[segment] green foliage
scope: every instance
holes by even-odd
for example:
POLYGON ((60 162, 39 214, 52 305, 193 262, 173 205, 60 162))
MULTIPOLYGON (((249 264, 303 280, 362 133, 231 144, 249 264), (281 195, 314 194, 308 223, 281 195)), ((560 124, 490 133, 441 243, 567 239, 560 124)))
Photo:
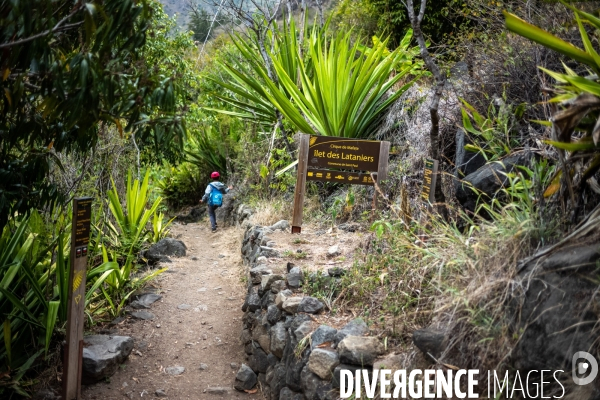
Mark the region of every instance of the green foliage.
MULTIPOLYGON (((48 244, 43 243, 44 235, 41 218, 37 212, 33 211, 28 218, 13 220, 3 230, 0 240, 0 318, 3 324, 4 348, 0 349, 0 373, 8 373, 8 379, 0 379, 0 393, 7 389, 21 393, 20 382, 24 375, 42 353, 47 355, 52 341, 55 327, 63 325, 67 319, 68 282, 70 263, 69 247, 63 244, 70 238, 62 232, 48 244)), ((109 274, 103 272, 113 264, 105 263, 88 271, 86 279, 90 287, 86 294, 86 300, 102 284, 109 274)))
POLYGON ((386 56, 385 51, 386 40, 371 52, 359 51, 359 44, 351 45, 350 35, 340 33, 322 43, 315 29, 308 40, 310 58, 313 72, 311 76, 309 67, 303 63, 300 64, 300 88, 279 62, 275 60, 274 66, 281 84, 291 95, 293 103, 271 83, 267 82, 272 92, 270 98, 271 102, 294 124, 297 129, 305 133, 354 138, 366 138, 372 135, 383 112, 412 85, 414 79, 405 84, 389 97, 384 97, 388 91, 406 75, 419 73, 409 59, 401 66, 394 77, 390 79, 390 74, 398 66, 400 57, 409 55, 408 46, 409 39, 405 41, 406 46, 398 48, 386 56))
POLYGON ((147 282, 167 270, 168 268, 157 270, 143 277, 130 278, 131 272, 131 264, 127 261, 120 267, 117 261, 119 254, 115 251, 112 252, 113 261, 109 262, 109 255, 105 246, 101 244, 101 248, 103 264, 107 266, 101 270, 107 275, 104 281, 105 285, 100 285, 93 287, 94 291, 89 291, 86 297, 86 306, 91 302, 97 302, 104 300, 106 305, 103 309, 96 306, 95 312, 102 312, 106 311, 113 317, 117 316, 121 313, 126 302, 133 293, 147 282), (99 289, 99 293, 94 289, 99 289))
POLYGON ((475 108, 464 100, 461 100, 463 104, 461 108, 462 118, 462 128, 474 143, 465 145, 466 150, 479 153, 488 161, 493 161, 510 154, 512 150, 520 146, 517 127, 517 123, 521 120, 526 109, 526 104, 521 104, 515 107, 502 101, 497 108, 492 102, 488 108, 487 116, 484 116, 477 112, 475 108))
POLYGON ((221 84, 227 89, 245 101, 243 102, 222 96, 223 100, 244 112, 236 114, 266 124, 275 122, 274 107, 282 113, 295 129, 305 133, 347 137, 368 137, 372 135, 382 114, 398 97, 404 93, 416 78, 410 80, 385 99, 387 92, 407 76, 420 74, 420 64, 412 61, 418 51, 410 46, 411 32, 407 33, 399 47, 391 53, 386 47, 388 41, 378 41, 372 50, 357 42, 353 44, 350 34, 340 33, 329 38, 316 26, 306 34, 304 49, 298 44, 300 34, 293 23, 272 32, 273 52, 267 49, 277 80, 272 79, 260 53, 259 43, 244 41, 238 38, 235 42, 243 56, 248 60, 253 74, 249 74, 243 69, 225 64, 225 68, 234 82, 221 84))
MULTIPOLYGON (((422 26, 423 33, 435 43, 441 43, 447 36, 457 32, 460 26, 467 23, 467 19, 453 13, 453 9, 468 7, 467 2, 460 0, 429 0, 426 7, 422 26)), ((377 20, 378 31, 380 35, 391 35, 391 43, 396 44, 401 42, 403 33, 407 31, 411 26, 406 8, 403 2, 391 0, 360 0, 359 3, 370 12, 366 15, 376 16, 377 20)), ((420 5, 420 1, 415 0, 414 5, 417 15, 420 5)))
POLYGON ((375 8, 369 1, 345 0, 340 0, 332 11, 332 26, 336 31, 347 32, 352 31, 354 36, 361 39, 365 38, 369 38, 377 34, 378 26, 378 16, 375 8))
POLYGON ((196 165, 201 169, 218 171, 225 176, 227 175, 227 150, 225 146, 226 141, 221 139, 216 129, 212 126, 209 126, 204 129, 199 131, 190 141, 190 146, 193 150, 187 150, 188 160, 191 163, 196 165))
POLYGON ((139 252, 143 243, 150 237, 151 233, 145 226, 156 213, 163 198, 158 197, 148 210, 147 206, 149 198, 149 177, 150 171, 148 170, 145 175, 143 181, 139 182, 137 179, 132 182, 131 171, 128 175, 125 203, 127 210, 123 210, 116 188, 113 180, 113 189, 108 192, 108 206, 117 225, 116 227, 109 221, 107 221, 107 227, 110 233, 106 236, 110 241, 113 248, 118 250, 119 256, 125 257, 125 264, 124 279, 128 279, 135 255, 139 252))
POLYGON ((211 24, 213 19, 207 11, 201 7, 193 10, 189 13, 188 22, 188 30, 193 31, 193 39, 200 42, 203 42, 213 37, 213 32, 211 32, 211 24))
POLYGON ((204 184, 207 179, 206 172, 201 170, 196 166, 188 162, 184 162, 175 167, 165 166, 164 177, 158 183, 158 187, 170 206, 176 209, 188 205, 196 205, 203 195, 205 188, 204 184))
MULTIPOLYGON (((215 83, 230 92, 223 94, 215 92, 215 96, 236 110, 232 111, 222 108, 214 110, 219 112, 249 120, 265 127, 274 124, 277 120, 276 110, 269 96, 269 89, 264 80, 271 81, 269 69, 265 63, 266 47, 274 49, 268 54, 269 60, 277 61, 289 76, 293 77, 293 82, 299 82, 298 69, 302 55, 299 51, 298 34, 293 18, 288 25, 285 19, 281 31, 276 25, 263 44, 256 35, 246 39, 238 35, 232 39, 241 56, 240 60, 235 58, 228 62, 222 62, 221 66, 229 75, 230 80, 215 79, 215 83), (263 54, 261 46, 266 46, 263 54)), ((272 83, 280 88, 287 97, 291 99, 291 95, 285 86, 282 86, 272 83)))
POLYGON ((584 64, 593 70, 594 74, 581 76, 565 65, 565 74, 539 68, 557 81, 556 96, 550 101, 559 105, 560 110, 554 114, 551 120, 552 140, 547 142, 557 148, 561 156, 562 170, 556 174, 546 192, 547 197, 557 193, 560 185, 553 183, 560 179, 564 187, 568 188, 572 207, 576 206, 576 194, 585 187, 584 183, 600 169, 600 95, 600 80, 598 76, 600 69, 600 54, 593 48, 592 41, 597 41, 600 27, 600 19, 589 13, 582 11, 563 1, 563 4, 574 12, 584 48, 580 48, 555 36, 544 30, 528 23, 512 14, 505 12, 507 29, 584 64), (572 142, 575 132, 581 133, 579 140, 572 142), (592 28, 592 39, 586 29, 586 25, 592 28), (564 160, 564 151, 569 152, 568 160, 564 160))
POLYGON ((141 147, 164 148, 166 153, 182 144, 185 130, 182 114, 185 89, 179 78, 184 54, 182 50, 193 43, 178 35, 174 40, 164 34, 164 16, 157 1, 129 1, 116 0, 81 2, 72 5, 46 0, 3 2, 0 44, 4 57, 0 73, 0 113, 0 133, 3 139, 0 143, 0 229, 14 212, 25 213, 34 208, 50 205, 62 196, 56 185, 47 179, 51 168, 62 168, 55 152, 84 154, 98 141, 99 123, 117 126, 122 135, 134 134, 141 147), (179 45, 170 48, 171 53, 167 54, 165 46, 179 45))
POLYGON ((168 227, 173 221, 175 218, 170 219, 165 224, 165 217, 162 212, 158 213, 154 213, 153 217, 152 226, 153 229, 152 242, 155 243, 166 237, 170 231, 168 227))

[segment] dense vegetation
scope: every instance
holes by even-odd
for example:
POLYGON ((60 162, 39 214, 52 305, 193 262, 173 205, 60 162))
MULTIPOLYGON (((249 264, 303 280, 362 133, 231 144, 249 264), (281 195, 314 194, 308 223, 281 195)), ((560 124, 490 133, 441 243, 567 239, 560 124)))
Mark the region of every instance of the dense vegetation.
POLYGON ((388 196, 372 227, 368 222, 374 189, 309 184, 309 198, 316 199, 309 216, 316 224, 355 220, 374 230, 366 250, 339 284, 314 279, 308 290, 325 300, 332 312, 356 308, 396 346, 406 345, 408 332, 434 322, 450 327, 470 350, 460 366, 485 368, 505 361, 499 359, 519 338, 511 331, 504 300, 518 260, 572 232, 598 204, 600 56, 596 50, 600 21, 593 1, 577 9, 567 4, 502 0, 428 1, 423 20, 415 25, 402 2, 381 0, 333 1, 310 9, 286 7, 287 2, 259 2, 250 11, 234 1, 227 1, 217 17, 203 8, 192 8, 187 31, 179 31, 156 0, 113 0, 67 3, 39 0, 3 2, 0 6, 0 88, 0 308, 3 338, 0 350, 0 395, 28 395, 38 373, 58 358, 66 317, 66 290, 69 262, 71 200, 78 195, 94 196, 94 215, 87 279, 86 312, 90 328, 120 315, 132 292, 163 271, 146 272, 141 251, 168 234, 169 214, 198 202, 210 172, 216 170, 240 188, 239 195, 252 205, 281 204, 286 211, 294 188, 297 133, 392 141, 391 177, 378 188, 388 196), (493 193, 479 193, 475 209, 463 209, 455 198, 456 180, 464 177, 456 155, 465 151, 491 163, 525 150, 535 153, 533 164, 506 171, 504 184, 493 193), (424 157, 439 154, 441 207, 422 205, 419 193, 424 157), (439 87, 439 140, 430 141, 430 88, 439 87))

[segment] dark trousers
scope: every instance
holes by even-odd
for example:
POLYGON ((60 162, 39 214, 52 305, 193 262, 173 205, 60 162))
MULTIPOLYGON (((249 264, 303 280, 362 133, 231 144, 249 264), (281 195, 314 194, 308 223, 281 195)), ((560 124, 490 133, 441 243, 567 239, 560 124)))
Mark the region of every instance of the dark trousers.
POLYGON ((213 230, 217 228, 217 225, 215 211, 217 208, 210 205, 208 205, 208 212, 211 225, 211 227, 213 230))

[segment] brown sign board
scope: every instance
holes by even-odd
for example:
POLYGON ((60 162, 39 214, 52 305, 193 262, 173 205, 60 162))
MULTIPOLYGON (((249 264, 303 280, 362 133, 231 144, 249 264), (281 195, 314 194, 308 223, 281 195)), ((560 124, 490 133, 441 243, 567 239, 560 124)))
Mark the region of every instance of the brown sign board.
POLYGON ((92 198, 87 197, 73 199, 73 212, 71 238, 68 303, 68 309, 66 333, 66 343, 64 351, 63 374, 63 400, 81 400, 82 353, 83 349, 83 331, 85 320, 85 305, 88 246, 90 233, 92 198))
MULTIPOLYGON (((299 138, 297 179, 294 196, 294 204, 292 220, 292 233, 300 234, 303 215, 303 208, 306 180, 374 186, 373 177, 367 172, 376 172, 376 181, 380 184, 387 180, 390 143, 386 141, 377 141, 350 139, 322 136, 310 136, 302 133, 299 138), (353 171, 368 171, 366 172, 355 172, 353 171)), ((377 196, 378 188, 373 197, 373 216, 377 206, 377 196)))
POLYGON ((323 136, 310 136, 309 144, 308 167, 317 168, 329 168, 368 171, 377 172, 379 167, 380 142, 378 141, 351 139, 323 136))
POLYGON ((438 165, 438 160, 426 159, 425 162, 424 176, 423 187, 422 191, 421 196, 422 201, 427 204, 431 204, 435 203, 435 191, 437 175, 438 165))
POLYGON ((307 175, 306 179, 310 181, 316 181, 331 182, 364 185, 373 186, 374 182, 370 173, 363 173, 331 170, 313 169, 309 168, 307 171, 307 175))
POLYGON ((74 217, 73 221, 75 225, 75 239, 74 243, 75 247, 83 246, 89 243, 91 220, 91 214, 92 198, 83 198, 78 200, 76 214, 74 217))

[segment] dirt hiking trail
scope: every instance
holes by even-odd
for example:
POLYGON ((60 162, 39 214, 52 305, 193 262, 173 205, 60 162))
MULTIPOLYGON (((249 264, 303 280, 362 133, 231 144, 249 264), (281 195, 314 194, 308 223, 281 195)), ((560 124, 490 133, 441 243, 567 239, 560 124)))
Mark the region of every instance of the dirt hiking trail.
POLYGON ((154 303, 147 311, 156 316, 151 320, 144 320, 127 317, 121 322, 100 333, 132 336, 136 345, 129 358, 108 381, 84 387, 82 393, 83 399, 162 398, 181 399, 260 399, 262 394, 240 393, 233 388, 236 372, 245 360, 244 348, 240 343, 241 321, 245 290, 240 280, 242 273, 240 250, 241 232, 235 228, 226 228, 211 234, 207 221, 184 225, 175 224, 171 230, 172 236, 184 242, 187 247, 187 256, 173 259, 171 264, 162 264, 170 269, 158 277, 152 284, 156 293, 162 295, 162 299, 154 303))

